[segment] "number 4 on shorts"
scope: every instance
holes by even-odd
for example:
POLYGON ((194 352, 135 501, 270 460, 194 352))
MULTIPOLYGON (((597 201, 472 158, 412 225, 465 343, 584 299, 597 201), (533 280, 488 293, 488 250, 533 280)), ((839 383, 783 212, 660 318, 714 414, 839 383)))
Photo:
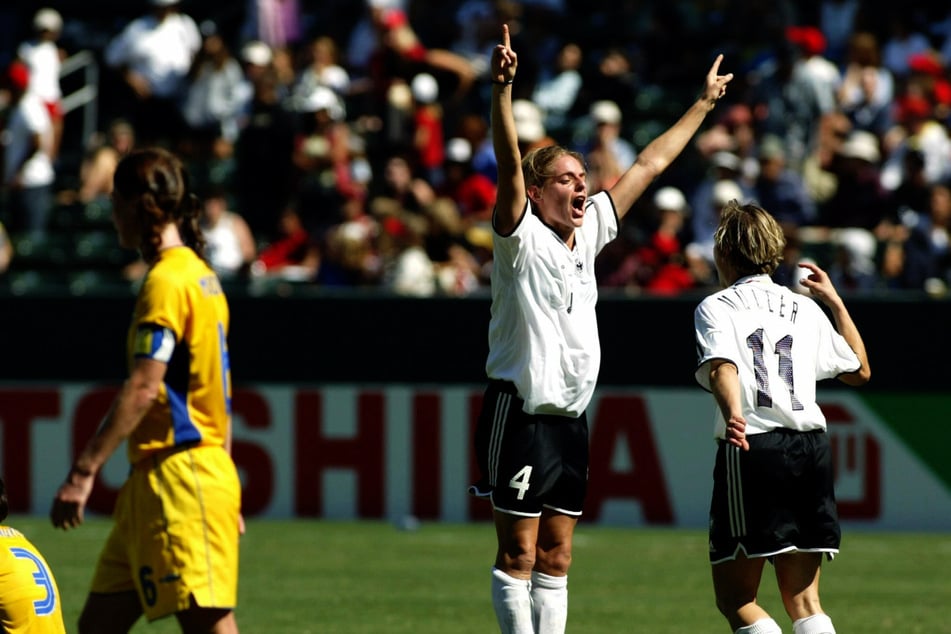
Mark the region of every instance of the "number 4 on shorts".
POLYGON ((532 471, 532 465, 526 465, 509 480, 509 486, 517 490, 518 491, 517 498, 518 500, 522 500, 529 487, 529 482, 532 471))

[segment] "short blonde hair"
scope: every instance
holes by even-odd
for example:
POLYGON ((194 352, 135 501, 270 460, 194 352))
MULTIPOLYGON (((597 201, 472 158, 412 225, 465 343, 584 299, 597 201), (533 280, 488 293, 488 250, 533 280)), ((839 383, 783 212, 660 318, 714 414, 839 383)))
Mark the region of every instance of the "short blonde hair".
POLYGON ((714 247, 721 257, 733 267, 735 273, 741 277, 756 274, 772 274, 781 262, 786 241, 783 229, 771 214, 761 207, 754 204, 740 204, 735 200, 731 200, 722 209, 718 226, 714 235, 714 247))

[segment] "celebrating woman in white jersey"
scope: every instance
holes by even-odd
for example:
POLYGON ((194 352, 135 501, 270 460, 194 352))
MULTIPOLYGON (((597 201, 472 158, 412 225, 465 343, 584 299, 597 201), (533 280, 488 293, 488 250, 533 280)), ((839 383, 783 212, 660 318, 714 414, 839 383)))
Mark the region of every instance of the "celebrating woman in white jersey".
POLYGON ((715 433, 718 442, 710 516, 710 556, 717 605, 736 634, 780 634, 780 627, 755 600, 766 560, 772 561, 785 609, 792 621, 794 634, 835 634, 831 620, 822 610, 819 599, 819 574, 823 553, 830 558, 839 550, 840 531, 833 486, 833 465, 825 418, 815 400, 817 380, 837 378, 852 386, 867 383, 870 371, 863 341, 843 302, 824 271, 812 264, 799 264, 810 272, 800 283, 830 311, 836 327, 816 301, 771 281, 770 276, 780 262, 785 241, 781 227, 768 212, 754 204, 740 205, 733 200, 723 209, 715 236, 715 259, 722 289, 703 300, 694 313, 699 361, 695 379, 714 395, 717 405, 715 433))
POLYGON ((545 146, 521 156, 512 105, 512 89, 517 63, 507 27, 503 27, 503 41, 494 51, 490 71, 492 79, 492 135, 498 166, 498 194, 493 219, 492 317, 489 328, 488 385, 476 434, 476 454, 483 478, 469 490, 474 494, 492 498, 499 544, 492 576, 493 605, 503 634, 563 633, 567 618, 567 579, 574 527, 582 511, 587 486, 588 438, 585 409, 592 397, 600 365, 600 349, 595 311, 597 287, 594 271, 595 255, 617 235, 618 223, 645 189, 679 154, 723 93, 733 74, 717 75, 722 55, 710 67, 702 94, 676 124, 642 150, 635 163, 609 191, 588 196, 585 167, 582 156, 558 146, 545 146))

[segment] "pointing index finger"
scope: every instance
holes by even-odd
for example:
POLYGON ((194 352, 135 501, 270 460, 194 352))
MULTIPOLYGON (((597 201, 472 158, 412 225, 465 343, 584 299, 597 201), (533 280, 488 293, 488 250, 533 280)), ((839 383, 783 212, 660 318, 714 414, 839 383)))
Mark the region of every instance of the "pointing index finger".
POLYGON ((509 28, 507 24, 502 24, 502 41, 503 45, 506 49, 510 48, 510 37, 509 28))

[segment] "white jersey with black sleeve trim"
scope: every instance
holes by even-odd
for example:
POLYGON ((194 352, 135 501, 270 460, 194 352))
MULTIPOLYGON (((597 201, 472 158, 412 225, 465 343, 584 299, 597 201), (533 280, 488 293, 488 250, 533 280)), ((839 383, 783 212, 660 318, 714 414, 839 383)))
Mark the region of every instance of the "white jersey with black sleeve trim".
POLYGON ((489 330, 489 352, 486 367, 488 377, 513 382, 524 402, 523 410, 530 414, 549 414, 576 417, 581 415, 592 398, 600 368, 601 352, 595 310, 598 294, 594 270, 595 257, 618 233, 618 220, 612 199, 605 191, 587 199, 584 223, 576 230, 574 249, 569 249, 565 242, 532 211, 529 202, 516 228, 506 237, 493 232, 494 253, 491 280, 492 303, 489 330))
MULTIPOLYGON (((816 301, 775 283, 766 275, 743 277, 732 285, 705 298, 696 309, 694 317, 698 359, 695 377, 703 388, 710 391, 709 362, 715 359, 725 359, 737 366, 747 435, 783 428, 801 431, 825 429, 826 421, 816 402, 816 382, 860 369, 860 360, 816 301)), ((716 407, 715 438, 725 438, 725 422, 721 411, 716 407)))

